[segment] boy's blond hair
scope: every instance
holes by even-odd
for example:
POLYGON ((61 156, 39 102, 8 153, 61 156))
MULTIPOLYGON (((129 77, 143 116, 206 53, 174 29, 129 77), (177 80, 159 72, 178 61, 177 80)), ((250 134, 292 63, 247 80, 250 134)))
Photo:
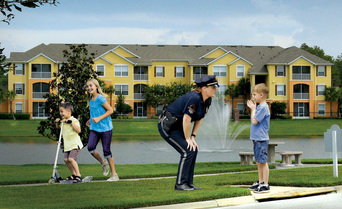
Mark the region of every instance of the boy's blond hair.
POLYGON ((265 96, 266 97, 268 96, 269 90, 269 89, 266 84, 262 83, 258 84, 253 87, 253 91, 257 92, 258 93, 263 93, 265 96))

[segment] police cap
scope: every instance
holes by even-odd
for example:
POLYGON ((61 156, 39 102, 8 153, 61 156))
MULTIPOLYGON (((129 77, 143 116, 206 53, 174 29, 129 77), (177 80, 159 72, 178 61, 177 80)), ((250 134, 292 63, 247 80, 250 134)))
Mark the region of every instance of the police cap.
POLYGON ((197 87, 210 86, 219 87, 219 85, 216 79, 216 76, 214 75, 208 75, 204 76, 195 80, 195 82, 197 86, 197 87))

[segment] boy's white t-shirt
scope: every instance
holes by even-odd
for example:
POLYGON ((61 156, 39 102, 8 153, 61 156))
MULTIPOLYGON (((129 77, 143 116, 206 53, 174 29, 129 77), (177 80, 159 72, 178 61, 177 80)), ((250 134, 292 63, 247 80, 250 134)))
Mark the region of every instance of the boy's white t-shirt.
POLYGON ((254 117, 258 122, 255 126, 252 122, 251 124, 250 135, 250 139, 253 140, 258 141, 262 141, 269 140, 269 135, 268 135, 270 124, 270 114, 269 107, 266 102, 265 104, 258 105, 256 109, 256 112, 254 117))

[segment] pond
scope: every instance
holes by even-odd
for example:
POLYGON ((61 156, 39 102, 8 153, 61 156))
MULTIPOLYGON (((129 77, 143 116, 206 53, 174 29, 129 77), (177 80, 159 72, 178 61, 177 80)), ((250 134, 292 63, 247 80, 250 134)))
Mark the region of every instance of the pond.
MULTIPOLYGON (((154 141, 138 141, 112 142, 111 146, 115 164, 138 164, 161 163, 177 163, 179 160, 179 154, 169 145, 163 140, 158 140, 154 141)), ((0 143, 0 154, 1 152, 0 164, 14 165, 33 164, 53 164, 55 157, 57 147, 57 143, 0 143)), ((302 159, 317 159, 332 158, 332 154, 324 152, 324 142, 323 138, 288 138, 286 139, 280 138, 278 139, 271 139, 271 141, 280 141, 286 143, 276 147, 276 151, 303 151, 302 159)), ((197 157, 197 162, 230 161, 240 161, 238 152, 244 151, 248 151, 252 152, 252 142, 247 139, 236 139, 228 150, 212 150, 207 149, 208 145, 203 141, 198 141, 199 147, 199 153, 197 157)), ((89 154, 86 148, 81 150, 78 160, 78 164, 94 164, 98 162, 89 154)), ((59 152, 58 164, 64 164, 62 151, 59 152)), ((97 148, 102 156, 102 147, 100 143, 97 148)), ((276 160, 281 160, 280 155, 276 155, 276 160)))

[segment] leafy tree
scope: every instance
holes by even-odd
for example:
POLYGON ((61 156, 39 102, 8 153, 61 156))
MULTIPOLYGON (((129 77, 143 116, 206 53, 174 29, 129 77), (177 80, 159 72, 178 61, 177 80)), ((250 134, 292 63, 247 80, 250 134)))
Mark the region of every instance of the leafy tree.
POLYGON ((240 95, 243 95, 244 103, 244 115, 247 111, 247 96, 250 95, 250 82, 248 78, 247 78, 244 77, 239 80, 238 85, 240 89, 240 95))
POLYGON ((7 91, 5 95, 6 99, 8 99, 10 103, 10 111, 12 115, 14 120, 16 119, 14 115, 14 112, 12 107, 12 103, 16 96, 16 92, 13 90, 9 91, 7 91))
POLYGON ((67 61, 63 63, 61 69, 56 73, 54 73, 55 79, 49 83, 50 87, 52 91, 57 90, 57 94, 51 93, 46 96, 47 100, 45 104, 45 108, 49 115, 47 120, 41 121, 38 130, 40 134, 53 140, 57 140, 59 131, 55 125, 55 119, 60 117, 59 112, 59 106, 61 102, 68 102, 72 104, 74 108, 72 115, 79 120, 82 130, 80 134, 83 144, 87 144, 89 134, 89 130, 86 125, 89 118, 89 106, 88 108, 89 94, 86 92, 85 85, 88 80, 92 78, 97 78, 97 73, 92 69, 94 54, 88 55, 88 52, 84 44, 80 45, 70 45, 69 51, 64 49, 63 54, 67 59, 67 61))
POLYGON ((105 87, 103 89, 104 93, 105 93, 109 94, 110 100, 110 106, 113 107, 112 104, 112 98, 113 94, 115 91, 115 89, 113 85, 109 85, 111 86, 105 87))
POLYGON ((287 104, 284 102, 273 102, 271 105, 271 116, 272 118, 276 118, 277 115, 281 114, 285 114, 286 112, 287 104))
POLYGON ((120 115, 125 114, 127 114, 133 112, 133 110, 130 105, 126 104, 124 100, 125 100, 125 98, 122 94, 121 91, 120 94, 117 98, 116 106, 116 110, 120 115))
POLYGON ((145 98, 144 103, 147 103, 145 104, 154 108, 157 108, 158 106, 163 104, 163 100, 165 92, 164 88, 166 88, 163 85, 159 84, 154 84, 150 86, 146 86, 144 89, 145 98))
POLYGON ((15 16, 12 11, 15 9, 18 11, 22 12, 22 8, 20 7, 34 8, 38 7, 44 4, 57 5, 59 2, 55 0, 20 0, 22 1, 14 0, 0 0, 0 10, 5 19, 0 20, 9 24, 10 24, 10 22, 15 16))
POLYGON ((332 118, 332 103, 338 100, 338 93, 335 87, 326 87, 324 91, 325 101, 330 102, 330 112, 332 118))
POLYGON ((7 74, 9 70, 11 63, 7 63, 6 60, 6 56, 3 54, 4 48, 0 48, 0 103, 4 101, 5 101, 6 97, 7 87, 8 78, 7 80, 7 74))
POLYGON ((184 95, 189 91, 190 91, 193 89, 193 85, 189 84, 184 84, 180 82, 172 82, 168 84, 167 84, 164 89, 165 93, 164 94, 163 104, 172 104, 175 100, 184 95))
POLYGON ((310 47, 305 43, 303 43, 300 48, 311 53, 312 54, 313 54, 323 59, 331 62, 332 63, 334 62, 333 57, 329 55, 326 55, 324 51, 324 50, 317 46, 311 47, 310 47))
POLYGON ((234 115, 234 98, 238 97, 241 91, 240 87, 239 85, 231 84, 229 85, 228 85, 226 90, 225 93, 226 97, 228 94, 232 99, 232 115, 234 115))

